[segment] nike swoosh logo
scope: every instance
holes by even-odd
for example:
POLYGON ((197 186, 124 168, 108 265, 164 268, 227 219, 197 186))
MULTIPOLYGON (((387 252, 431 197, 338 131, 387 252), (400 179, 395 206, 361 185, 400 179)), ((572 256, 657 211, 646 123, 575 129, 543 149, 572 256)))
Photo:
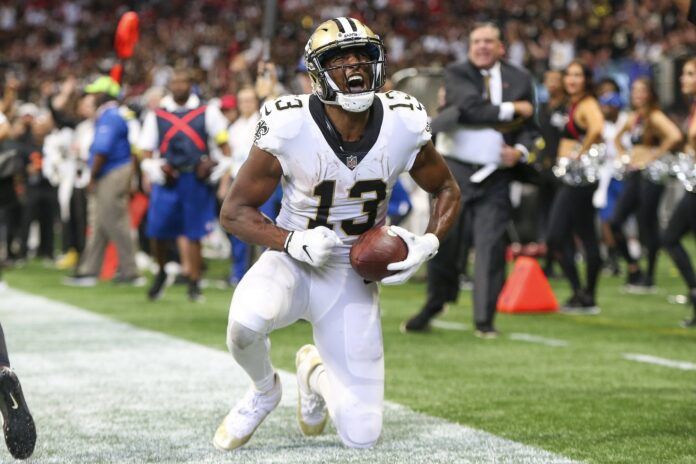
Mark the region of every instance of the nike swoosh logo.
POLYGON ((312 262, 313 262, 313 260, 310 254, 307 249, 308 247, 307 245, 303 245, 302 248, 303 250, 307 255, 312 262))
POLYGON ((9 394, 11 401, 12 399, 12 404, 11 408, 14 410, 17 410, 19 406, 17 402, 12 394, 9 394))
POLYGON ((264 111, 266 116, 270 115, 271 111, 269 111, 264 105, 264 111))

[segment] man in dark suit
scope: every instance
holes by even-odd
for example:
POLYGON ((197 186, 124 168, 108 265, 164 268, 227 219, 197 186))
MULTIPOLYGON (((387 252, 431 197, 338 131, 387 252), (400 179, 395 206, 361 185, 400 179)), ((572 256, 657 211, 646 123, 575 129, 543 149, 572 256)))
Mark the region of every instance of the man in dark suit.
POLYGON ((428 328, 430 320, 443 309, 446 302, 456 301, 458 294, 458 258, 463 233, 468 223, 473 231, 475 259, 473 300, 476 335, 483 338, 493 338, 498 335, 493 325, 497 299, 503 284, 505 275, 505 252, 504 235, 511 216, 509 185, 513 175, 512 168, 526 159, 538 135, 532 116, 534 112, 534 96, 531 77, 528 72, 503 62, 504 48, 499 27, 491 23, 475 24, 470 34, 468 60, 448 66, 445 71, 445 108, 432 122, 432 131, 438 133, 437 142, 438 151, 443 154, 462 191, 462 212, 458 221, 442 243, 438 254, 428 265, 428 298, 421 311, 402 325, 404 331, 422 331, 428 328))

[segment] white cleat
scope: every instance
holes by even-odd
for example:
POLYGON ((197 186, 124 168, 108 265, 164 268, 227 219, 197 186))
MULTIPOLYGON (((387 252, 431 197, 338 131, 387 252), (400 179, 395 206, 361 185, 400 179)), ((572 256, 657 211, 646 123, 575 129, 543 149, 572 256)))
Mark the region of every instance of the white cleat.
POLYGON ((307 344, 300 348, 296 355, 296 363, 298 390, 298 399, 297 418, 300 429, 305 436, 313 436, 320 435, 323 431, 327 423, 328 415, 325 401, 322 396, 312 391, 309 384, 309 379, 311 374, 316 367, 323 363, 315 345, 307 344))
POLYGON ((275 383, 272 389, 264 393, 258 392, 251 388, 239 402, 229 412, 216 431, 213 442, 216 449, 223 451, 227 451, 235 449, 245 444, 270 412, 276 408, 282 398, 282 387, 278 374, 275 374, 275 383))

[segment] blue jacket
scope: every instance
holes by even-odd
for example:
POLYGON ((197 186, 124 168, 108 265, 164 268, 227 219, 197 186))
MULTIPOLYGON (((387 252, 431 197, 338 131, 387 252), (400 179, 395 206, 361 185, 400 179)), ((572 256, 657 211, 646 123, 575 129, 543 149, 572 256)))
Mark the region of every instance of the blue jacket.
POLYGON ((95 123, 94 141, 90 147, 88 162, 89 166, 92 167, 96 153, 106 157, 106 161, 97 177, 101 178, 109 172, 127 163, 131 162, 131 150, 128 138, 128 127, 116 104, 110 105, 100 113, 95 123))

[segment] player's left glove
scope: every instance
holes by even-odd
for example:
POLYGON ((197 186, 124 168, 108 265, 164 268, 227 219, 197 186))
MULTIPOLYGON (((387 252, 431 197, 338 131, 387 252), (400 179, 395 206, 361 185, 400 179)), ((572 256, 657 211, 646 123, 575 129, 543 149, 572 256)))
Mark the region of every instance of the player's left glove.
POLYGON ((381 280, 381 283, 388 285, 396 285, 404 283, 415 273, 422 263, 430 259, 436 255, 439 247, 439 240, 433 233, 428 233, 422 236, 418 236, 401 227, 392 225, 389 230, 396 234, 404 240, 408 248, 408 254, 405 260, 399 262, 388 264, 387 269, 391 271, 401 271, 381 280))

